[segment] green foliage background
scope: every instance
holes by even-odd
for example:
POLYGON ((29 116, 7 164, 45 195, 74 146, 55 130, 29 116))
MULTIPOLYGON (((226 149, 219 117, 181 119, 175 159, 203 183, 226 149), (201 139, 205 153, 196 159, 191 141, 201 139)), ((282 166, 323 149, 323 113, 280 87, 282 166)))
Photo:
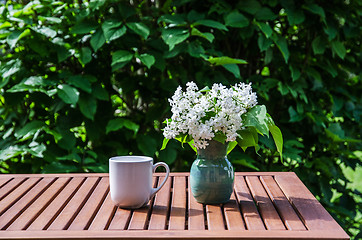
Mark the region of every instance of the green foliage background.
POLYGON ((216 82, 229 85, 240 81, 252 82, 260 104, 264 104, 284 135, 283 164, 279 158, 271 139, 261 137, 260 157, 251 150, 234 150, 229 156, 237 171, 294 171, 350 235, 361 237, 361 181, 361 124, 362 2, 357 0, 341 1, 286 0, 204 1, 189 0, 121 1, 48 1, 8 1, 0 7, 0 167, 1 173, 107 172, 108 157, 116 155, 137 154, 153 156, 155 160, 167 162, 174 171, 188 171, 195 156, 191 148, 182 149, 178 143, 171 140, 167 149, 161 152, 163 120, 171 115, 167 100, 178 86, 192 80, 202 87, 216 82), (249 64, 242 64, 245 59, 249 64))

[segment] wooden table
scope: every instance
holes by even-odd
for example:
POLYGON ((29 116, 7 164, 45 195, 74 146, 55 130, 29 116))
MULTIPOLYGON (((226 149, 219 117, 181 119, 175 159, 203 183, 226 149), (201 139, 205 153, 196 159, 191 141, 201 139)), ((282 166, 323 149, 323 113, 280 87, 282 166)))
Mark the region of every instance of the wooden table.
MULTIPOLYGON (((108 174, 54 174, 0 175, 0 239, 140 239, 349 239, 348 235, 342 229, 307 189, 294 173, 271 172, 267 173, 236 173, 234 192, 229 203, 222 205, 203 205, 196 202, 191 193, 188 173, 173 173, 161 191, 152 199, 147 207, 135 210, 126 210, 115 207, 110 198, 108 174)), ((154 186, 160 183, 164 174, 159 173, 154 176, 154 186)))

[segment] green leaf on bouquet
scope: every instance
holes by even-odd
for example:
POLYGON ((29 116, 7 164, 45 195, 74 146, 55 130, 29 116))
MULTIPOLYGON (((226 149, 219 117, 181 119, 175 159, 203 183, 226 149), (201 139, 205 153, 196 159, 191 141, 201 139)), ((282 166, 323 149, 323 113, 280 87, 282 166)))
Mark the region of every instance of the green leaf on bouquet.
POLYGON ((166 147, 170 139, 164 138, 163 141, 162 146, 160 150, 164 150, 166 147))
POLYGON ((262 135, 266 135, 269 136, 268 120, 266 108, 264 105, 258 105, 250 109, 245 115, 244 119, 245 125, 243 126, 250 127, 255 127, 258 133, 262 135))
POLYGON ((273 138, 278 152, 279 152, 281 158, 282 160, 283 143, 283 139, 281 131, 275 124, 270 115, 267 112, 267 118, 269 131, 271 132, 273 138))
POLYGON ((245 129, 244 129, 237 132, 239 135, 238 139, 237 137, 237 142, 240 147, 245 151, 248 147, 255 147, 256 153, 259 149, 258 144, 258 138, 257 131, 254 127, 250 127, 245 129))
POLYGON ((227 155, 238 145, 237 141, 232 141, 234 142, 229 142, 228 146, 227 147, 227 155))
POLYGON ((194 140, 190 141, 188 143, 191 148, 197 153, 197 150, 195 146, 194 145, 194 140))
POLYGON ((226 135, 221 132, 216 132, 214 137, 213 140, 215 140, 223 144, 225 143, 227 137, 226 136, 226 135))
POLYGON ((282 158, 283 139, 281 131, 276 125, 272 125, 268 127, 272 135, 277 148, 277 150, 280 154, 281 160, 282 158))

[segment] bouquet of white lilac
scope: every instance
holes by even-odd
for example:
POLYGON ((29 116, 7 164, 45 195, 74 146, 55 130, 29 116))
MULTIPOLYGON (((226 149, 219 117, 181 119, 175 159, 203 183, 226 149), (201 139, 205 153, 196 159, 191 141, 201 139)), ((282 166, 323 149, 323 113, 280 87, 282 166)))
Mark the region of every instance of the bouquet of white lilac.
POLYGON ((283 141, 281 132, 267 112, 265 105, 257 105, 257 98, 256 93, 252 91, 251 84, 238 83, 228 88, 220 84, 214 84, 210 90, 208 87, 200 90, 194 82, 187 82, 186 92, 179 86, 170 100, 169 98, 172 114, 171 119, 165 119, 166 126, 163 133, 165 138, 163 144, 162 149, 164 149, 170 139, 175 139, 182 143, 187 143, 196 151, 205 148, 210 140, 215 140, 224 143, 229 142, 227 154, 238 144, 244 151, 249 147, 254 147, 258 152, 258 134, 269 136, 269 131, 272 135, 278 152, 282 155, 282 149, 283 141))

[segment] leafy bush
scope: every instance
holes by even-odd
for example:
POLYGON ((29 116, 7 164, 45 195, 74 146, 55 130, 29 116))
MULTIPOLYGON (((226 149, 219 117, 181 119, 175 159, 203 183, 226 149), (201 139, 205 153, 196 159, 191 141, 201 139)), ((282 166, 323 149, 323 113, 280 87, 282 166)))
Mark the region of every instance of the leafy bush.
POLYGON ((191 0, 175 1, 73 1, 10 1, 0 7, 0 79, 0 171, 14 173, 107 171, 108 158, 115 155, 134 154, 148 155, 170 164, 174 171, 187 171, 195 156, 190 148, 183 149, 171 140, 166 150, 159 151, 162 144, 162 122, 170 113, 167 100, 178 86, 192 80, 200 86, 217 82, 229 85, 240 81, 253 83, 253 89, 257 91, 260 104, 265 104, 284 135, 283 163, 279 160, 274 144, 267 138, 261 138, 262 146, 258 156, 251 152, 234 151, 230 157, 237 170, 284 171, 295 171, 328 210, 350 234, 357 236, 361 222, 360 193, 361 186, 350 185, 348 173, 357 169, 361 164, 361 38, 362 34, 361 23, 362 6, 360 1, 294 1, 290 0, 198 1, 191 0))

